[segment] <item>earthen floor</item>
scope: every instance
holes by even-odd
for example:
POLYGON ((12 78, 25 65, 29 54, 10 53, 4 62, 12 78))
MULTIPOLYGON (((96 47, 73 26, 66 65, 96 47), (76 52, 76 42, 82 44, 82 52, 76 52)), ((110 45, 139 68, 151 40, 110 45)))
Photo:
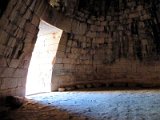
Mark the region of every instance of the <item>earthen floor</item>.
POLYGON ((83 91, 61 92, 57 92, 47 93, 29 96, 27 98, 29 99, 21 108, 17 110, 13 110, 10 114, 9 118, 5 120, 159 120, 160 118, 160 90, 116 90, 110 91, 112 90, 107 90, 105 91, 83 91))

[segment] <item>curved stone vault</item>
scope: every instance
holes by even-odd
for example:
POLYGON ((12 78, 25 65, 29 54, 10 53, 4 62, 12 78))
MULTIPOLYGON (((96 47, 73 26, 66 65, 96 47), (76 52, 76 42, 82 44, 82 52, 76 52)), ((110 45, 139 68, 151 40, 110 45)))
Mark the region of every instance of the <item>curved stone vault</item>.
POLYGON ((96 84, 104 86, 131 86, 138 85, 150 87, 160 86, 160 64, 159 60, 160 50, 160 0, 102 0, 9 0, 1 1, 0 2, 0 80, 0 96, 12 95, 25 96, 26 79, 28 68, 35 42, 37 38, 38 28, 40 20, 43 20, 63 30, 63 33, 59 44, 52 75, 52 90, 57 90, 60 88, 68 87, 69 89, 74 88, 92 86, 96 84))

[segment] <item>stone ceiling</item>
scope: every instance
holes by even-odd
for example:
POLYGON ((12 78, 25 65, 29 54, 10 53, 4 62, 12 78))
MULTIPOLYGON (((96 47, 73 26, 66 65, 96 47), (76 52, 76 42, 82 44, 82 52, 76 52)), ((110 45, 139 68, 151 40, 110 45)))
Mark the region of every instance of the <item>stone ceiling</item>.
MULTIPOLYGON (((126 4, 128 0, 50 0, 50 4, 59 11, 66 13, 68 15, 72 15, 78 11, 79 12, 87 13, 88 15, 88 12, 90 16, 94 16, 98 17, 101 16, 105 16, 107 14, 108 10, 110 7, 110 6, 114 7, 114 11, 118 12, 120 9, 124 9, 129 8, 131 7, 126 4)), ((155 3, 155 4, 160 1, 158 0, 135 0, 136 2, 136 4, 141 4, 143 3, 148 4, 155 3)))
MULTIPOLYGON (((78 11, 89 12, 91 15, 98 16, 104 15, 106 13, 107 9, 111 3, 112 1, 108 0, 50 0, 50 4, 58 10, 64 12, 68 12, 72 13, 76 11, 78 11)), ((114 1, 118 1, 119 0, 114 0, 114 1)))

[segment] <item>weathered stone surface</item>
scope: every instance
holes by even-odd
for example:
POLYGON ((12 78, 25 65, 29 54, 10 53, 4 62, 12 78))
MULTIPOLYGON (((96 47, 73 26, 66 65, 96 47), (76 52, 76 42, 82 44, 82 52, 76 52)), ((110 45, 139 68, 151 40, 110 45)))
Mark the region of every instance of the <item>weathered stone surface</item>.
POLYGON ((59 93, 60 92, 63 92, 67 89, 63 88, 58 88, 59 93))
POLYGON ((86 87, 88 88, 92 88, 93 87, 92 84, 87 84, 86 87))
POLYGON ((71 91, 77 89, 73 86, 67 86, 69 87, 65 87, 66 91, 71 91))
POLYGON ((67 85, 73 85, 79 83, 90 84, 93 80, 97 85, 103 81, 104 83, 113 82, 111 83, 118 82, 120 83, 125 82, 129 84, 136 83, 146 83, 151 85, 160 83, 159 68, 160 68, 159 57, 160 49, 159 38, 160 38, 159 34, 160 30, 157 26, 159 26, 159 14, 160 9, 158 1, 155 6, 155 1, 149 1, 145 3, 141 0, 137 2, 136 0, 123 2, 121 1, 113 1, 112 3, 104 0, 100 1, 96 0, 88 2, 80 1, 79 3, 74 0, 59 2, 54 5, 50 6, 46 0, 34 1, 29 0, 25 2, 15 0, 9 2, 0 20, 0 64, 1 68, 0 75, 0 88, 8 89, 3 91, 0 90, 0 94, 24 94, 25 84, 25 80, 31 56, 37 36, 39 21, 41 19, 64 30, 59 46, 54 63, 57 63, 54 65, 53 74, 58 75, 55 77, 53 76, 52 81, 56 80, 57 84, 55 84, 57 91, 59 87, 67 85), (25 79, 16 89, 14 84, 11 88, 6 82, 5 88, 2 84, 3 78, 7 79, 10 78, 16 78, 25 79), (157 11, 152 10, 156 6, 157 11))
POLYGON ((84 89, 85 87, 85 85, 77 85, 75 86, 79 89, 84 89))
POLYGON ((110 91, 112 90, 103 91, 105 90, 101 91, 96 90, 96 91, 87 91, 59 92, 54 92, 46 94, 47 93, 30 96, 29 95, 28 99, 23 106, 18 109, 14 111, 13 110, 9 112, 9 116, 6 116, 7 113, 2 115, 7 119, 13 119, 13 118, 18 120, 29 119, 36 119, 38 118, 40 120, 49 119, 60 120, 58 119, 69 120, 90 120, 117 119, 115 120, 120 119, 120 120, 129 118, 132 119, 142 119, 140 118, 149 119, 155 119, 155 120, 159 119, 159 108, 160 102, 159 104, 160 98, 160 93, 159 95, 160 90, 118 90, 110 91), (132 100, 134 104, 131 103, 132 100), (37 114, 33 114, 33 111, 35 113, 37 114), (35 101, 39 101, 40 102, 35 102, 35 101), (147 115, 146 112, 146 108, 147 110, 147 115), (106 112, 106 111, 110 111, 111 112, 106 112), (94 114, 94 119, 93 117, 94 114))

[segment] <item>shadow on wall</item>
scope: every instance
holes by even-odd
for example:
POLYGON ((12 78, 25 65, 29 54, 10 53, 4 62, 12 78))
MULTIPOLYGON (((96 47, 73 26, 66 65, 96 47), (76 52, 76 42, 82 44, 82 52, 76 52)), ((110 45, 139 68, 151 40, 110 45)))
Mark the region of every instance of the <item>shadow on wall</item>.
POLYGON ((2 16, 6 9, 9 2, 9 0, 0 0, 0 18, 2 16))

